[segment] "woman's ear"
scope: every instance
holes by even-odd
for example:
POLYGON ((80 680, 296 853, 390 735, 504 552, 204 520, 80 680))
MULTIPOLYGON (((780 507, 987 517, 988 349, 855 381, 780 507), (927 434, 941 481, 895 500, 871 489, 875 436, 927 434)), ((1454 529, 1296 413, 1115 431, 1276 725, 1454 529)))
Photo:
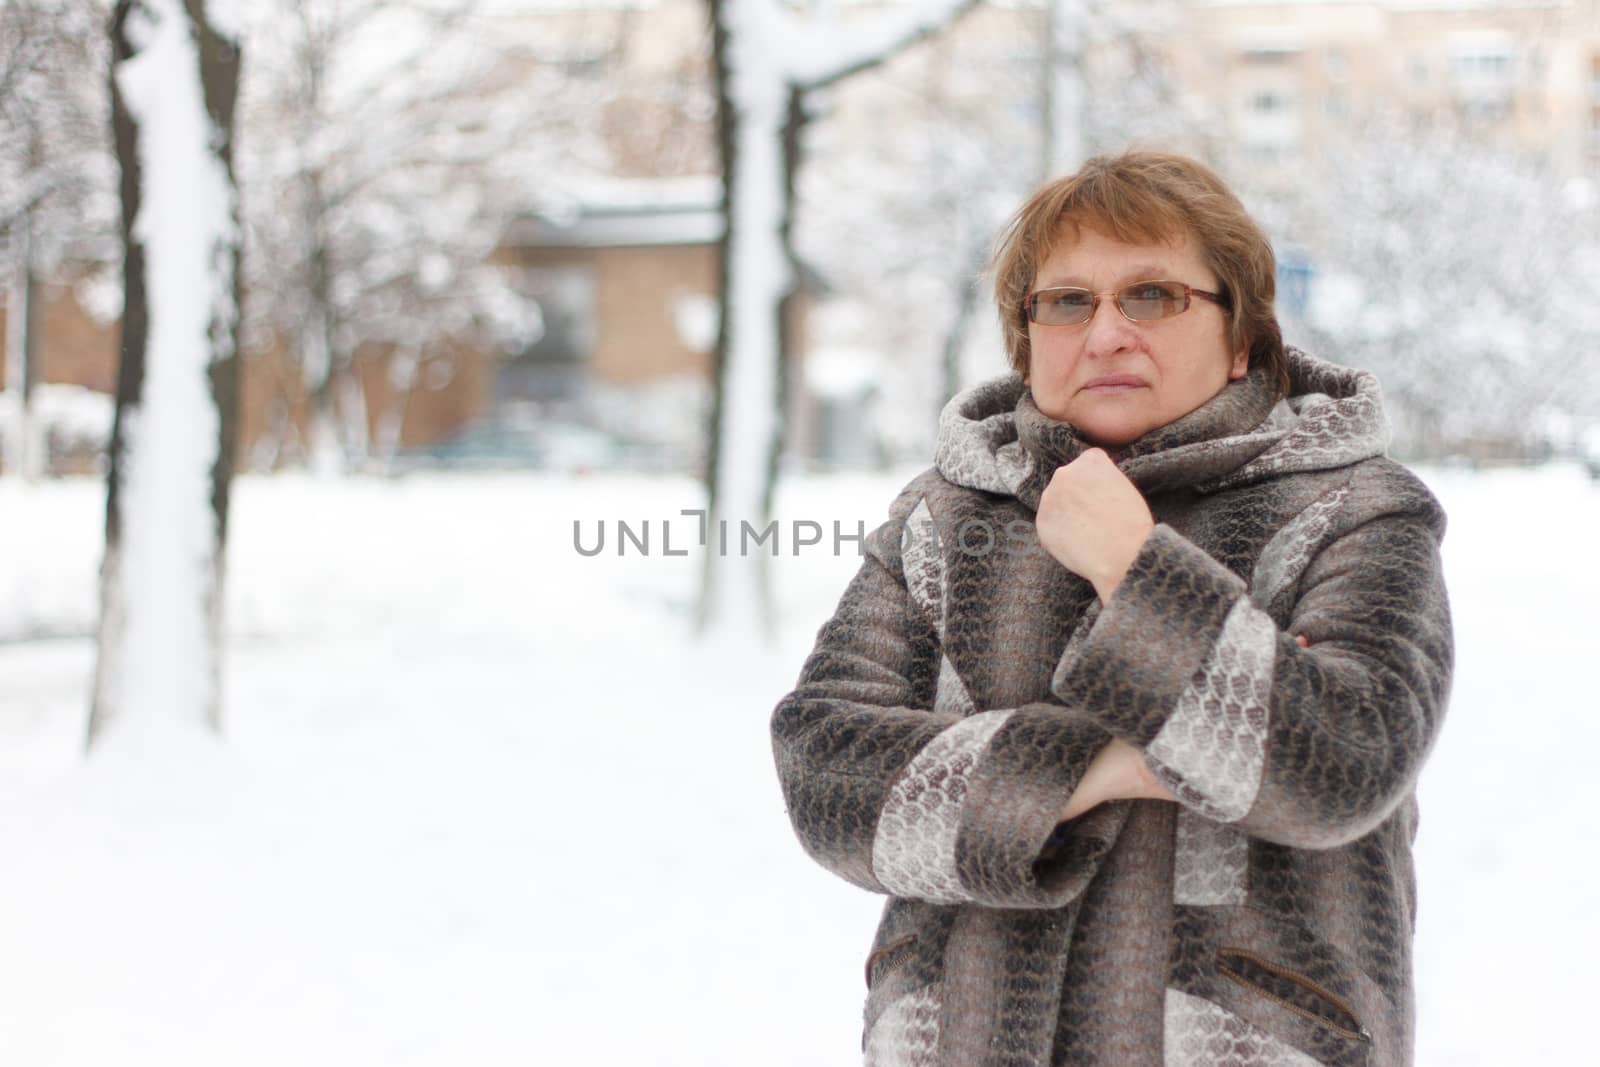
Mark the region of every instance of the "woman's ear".
POLYGON ((1239 380, 1246 376, 1249 366, 1249 351, 1247 346, 1241 346, 1234 354, 1230 367, 1229 380, 1239 380))

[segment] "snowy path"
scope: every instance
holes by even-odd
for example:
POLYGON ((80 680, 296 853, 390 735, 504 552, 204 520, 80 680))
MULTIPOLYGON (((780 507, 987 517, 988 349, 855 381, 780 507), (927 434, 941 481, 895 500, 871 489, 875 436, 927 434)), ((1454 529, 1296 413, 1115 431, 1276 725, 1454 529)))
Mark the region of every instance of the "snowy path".
MULTIPOLYGON (((84 765, 71 757, 87 700, 100 498, 93 482, 0 489, 0 1063, 30 1064, 813 1064, 851 1062, 858 1038, 862 958, 879 902, 810 865, 791 838, 771 769, 765 723, 855 563, 823 546, 775 562, 786 627, 773 650, 683 636, 695 558, 577 555, 571 521, 673 519, 678 544, 697 494, 679 480, 496 478, 386 483, 247 479, 240 484, 231 559, 227 746, 172 745, 151 758, 110 750, 84 765), (17 635, 43 629, 58 639, 18 644, 17 635)), ((1419 1063, 1428 1066, 1585 1063, 1579 1020, 1600 989, 1592 965, 1600 946, 1585 913, 1600 866, 1586 847, 1581 794, 1598 771, 1595 687, 1584 671, 1596 648, 1600 575, 1592 561, 1600 492, 1569 467, 1541 471, 1429 475, 1452 514, 1447 548, 1460 663, 1450 721, 1424 778, 1419 856, 1419 1063)), ((897 481, 865 478, 802 479, 779 504, 782 519, 877 521, 897 481)))

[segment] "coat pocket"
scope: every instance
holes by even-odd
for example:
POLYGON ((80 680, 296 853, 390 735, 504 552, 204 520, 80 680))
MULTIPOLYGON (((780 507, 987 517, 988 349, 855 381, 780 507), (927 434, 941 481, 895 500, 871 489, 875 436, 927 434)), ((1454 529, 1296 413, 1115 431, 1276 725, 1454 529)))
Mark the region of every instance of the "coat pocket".
POLYGON ((868 991, 864 1011, 863 1048, 869 1064, 910 1064, 931 1063, 937 1044, 939 1015, 942 1007, 941 985, 943 950, 958 909, 902 898, 890 898, 864 967, 868 991))
POLYGON ((1169 1023, 1194 1030, 1190 1036, 1168 1032, 1169 1047, 1178 1047, 1223 1024, 1239 1040, 1254 1041, 1285 1050, 1279 1060, 1298 1062, 1293 1054, 1302 1054, 1308 1062, 1335 1067, 1363 1067, 1390 1062, 1399 1052, 1391 1024, 1395 1016, 1391 998, 1341 950, 1294 920, 1245 906, 1179 905, 1176 910, 1176 935, 1169 975, 1169 1023))
POLYGON ((867 988, 871 991, 875 979, 893 970, 910 958, 916 947, 918 936, 914 933, 903 936, 884 946, 874 949, 868 958, 865 967, 865 976, 867 988))
POLYGON ((1218 950, 1216 967, 1221 974, 1279 1004, 1287 1009, 1348 1039, 1370 1043, 1371 1037, 1348 1001, 1306 976, 1292 969, 1262 958, 1259 954, 1242 948, 1226 947, 1218 950))

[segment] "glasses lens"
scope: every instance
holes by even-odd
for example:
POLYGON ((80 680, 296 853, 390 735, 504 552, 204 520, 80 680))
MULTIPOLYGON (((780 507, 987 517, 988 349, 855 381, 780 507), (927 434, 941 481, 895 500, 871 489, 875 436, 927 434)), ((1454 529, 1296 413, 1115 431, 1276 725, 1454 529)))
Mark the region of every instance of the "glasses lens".
POLYGON ((1078 288, 1055 288, 1035 292, 1030 303, 1032 320, 1038 323, 1054 325, 1067 325, 1086 321, 1091 315, 1094 298, 1090 290, 1078 288))
POLYGON ((1174 282, 1154 281, 1137 283, 1120 290, 1117 296, 1119 306, 1130 319, 1141 321, 1159 319, 1180 313, 1186 309, 1188 301, 1187 292, 1184 286, 1174 282))

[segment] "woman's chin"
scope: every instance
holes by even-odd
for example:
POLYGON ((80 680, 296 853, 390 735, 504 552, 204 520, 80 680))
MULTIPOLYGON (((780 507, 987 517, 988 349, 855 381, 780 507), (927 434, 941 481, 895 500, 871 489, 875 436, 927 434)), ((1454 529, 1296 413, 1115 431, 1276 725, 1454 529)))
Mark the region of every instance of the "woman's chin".
POLYGON ((1039 389, 1034 389, 1035 403, 1042 413, 1053 419, 1071 424, 1083 438, 1098 447, 1117 449, 1132 443, 1160 424, 1158 416, 1149 409, 1149 389, 1118 390, 1090 396, 1080 392, 1064 401, 1047 395, 1041 398, 1039 389))
POLYGON ((1082 431, 1083 438, 1092 446, 1114 452, 1122 449, 1136 441, 1144 434, 1131 434, 1097 435, 1082 431))
POLYGON ((1097 418, 1092 415, 1069 420, 1083 438, 1096 446, 1109 449, 1119 449, 1134 442, 1155 427, 1148 420, 1125 417, 1115 418, 1097 418))

